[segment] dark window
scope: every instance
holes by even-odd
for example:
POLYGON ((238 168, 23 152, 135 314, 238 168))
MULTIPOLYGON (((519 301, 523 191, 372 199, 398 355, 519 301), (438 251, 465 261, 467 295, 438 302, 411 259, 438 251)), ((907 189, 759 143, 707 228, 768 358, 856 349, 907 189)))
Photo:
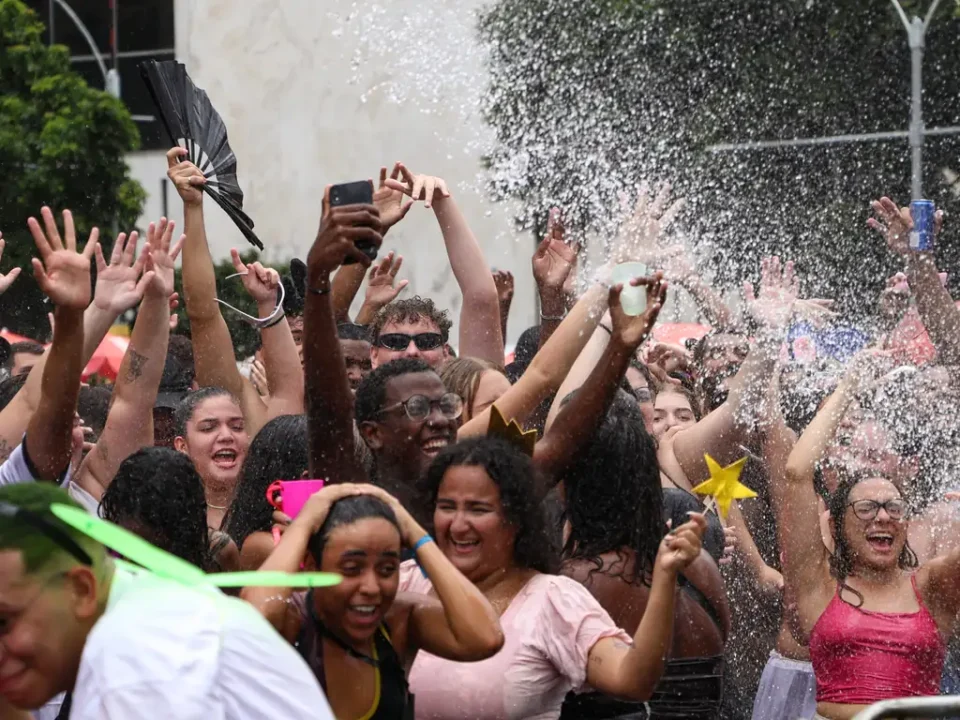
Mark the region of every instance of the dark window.
MULTIPOLYGON (((113 0, 117 5, 118 68, 121 82, 121 97, 135 119, 141 135, 141 148, 146 149, 160 149, 168 147, 170 142, 160 123, 155 118, 155 109, 136 66, 145 59, 174 60, 174 0, 113 0)), ((48 29, 46 37, 50 41, 49 24, 50 8, 54 7, 53 42, 69 47, 74 68, 91 87, 104 88, 104 79, 90 45, 69 15, 56 0, 27 0, 27 4, 35 10, 48 29)), ((65 0, 86 26, 107 68, 113 67, 110 41, 113 16, 110 0, 65 0)))

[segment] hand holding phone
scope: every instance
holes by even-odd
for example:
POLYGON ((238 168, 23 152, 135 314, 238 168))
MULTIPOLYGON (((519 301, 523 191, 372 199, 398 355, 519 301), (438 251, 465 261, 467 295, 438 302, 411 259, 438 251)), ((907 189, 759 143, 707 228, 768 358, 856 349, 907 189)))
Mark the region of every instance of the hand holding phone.
MULTIPOLYGON (((330 207, 340 207, 354 205, 373 205, 373 185, 371 181, 360 181, 335 185, 330 189, 330 207)), ((353 244, 373 261, 377 258, 378 246, 369 240, 357 239, 353 244)), ((355 264, 357 260, 347 255, 342 264, 346 265, 355 264)))

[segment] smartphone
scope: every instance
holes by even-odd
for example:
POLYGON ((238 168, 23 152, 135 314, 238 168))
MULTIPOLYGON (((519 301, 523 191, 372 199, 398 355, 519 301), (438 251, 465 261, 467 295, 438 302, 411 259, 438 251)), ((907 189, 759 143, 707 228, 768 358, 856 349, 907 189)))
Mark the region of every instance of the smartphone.
POLYGON ((304 480, 285 481, 279 480, 271 484, 266 493, 268 502, 276 509, 293 518, 297 516, 311 495, 323 489, 325 480, 308 479, 304 480))
MULTIPOLYGON (((373 204, 373 186, 371 181, 360 181, 336 185, 330 188, 330 207, 360 204, 373 204)), ((376 259, 378 253, 376 246, 367 242, 361 241, 355 243, 357 248, 372 260, 376 259)), ((350 257, 344 259, 343 265, 354 264, 358 261, 350 257)))

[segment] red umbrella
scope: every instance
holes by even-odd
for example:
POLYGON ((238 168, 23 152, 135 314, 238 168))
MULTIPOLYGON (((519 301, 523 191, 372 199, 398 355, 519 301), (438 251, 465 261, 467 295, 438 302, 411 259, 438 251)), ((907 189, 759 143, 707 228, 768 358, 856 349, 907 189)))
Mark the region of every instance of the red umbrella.
POLYGON ((129 343, 129 338, 113 335, 107 335, 101 343, 84 369, 81 377, 85 381, 95 374, 112 381, 115 381, 129 343))

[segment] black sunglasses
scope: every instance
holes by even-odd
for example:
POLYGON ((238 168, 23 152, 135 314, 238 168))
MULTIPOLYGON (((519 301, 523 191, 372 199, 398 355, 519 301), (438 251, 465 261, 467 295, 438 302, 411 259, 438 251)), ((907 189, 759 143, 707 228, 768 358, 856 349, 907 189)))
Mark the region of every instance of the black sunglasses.
POLYGON ((418 350, 423 351, 433 350, 442 346, 444 341, 441 333, 421 333, 414 335, 402 333, 389 333, 378 336, 377 345, 386 349, 396 351, 401 351, 406 350, 409 346, 411 341, 414 342, 418 350))
POLYGON ((49 520, 36 513, 6 502, 0 501, 0 517, 18 521, 31 527, 44 535, 70 554, 81 563, 88 566, 92 566, 93 562, 89 554, 65 531, 49 520))

